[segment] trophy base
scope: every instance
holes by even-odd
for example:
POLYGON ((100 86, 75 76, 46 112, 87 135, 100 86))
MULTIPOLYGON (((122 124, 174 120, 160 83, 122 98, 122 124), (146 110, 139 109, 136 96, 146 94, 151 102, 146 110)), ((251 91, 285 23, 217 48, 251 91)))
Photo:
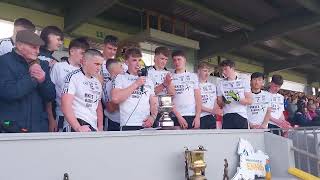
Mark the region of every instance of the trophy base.
POLYGON ((161 128, 166 127, 173 127, 174 126, 174 122, 172 121, 159 121, 159 125, 158 123, 159 127, 163 127, 161 128))
POLYGON ((191 175, 190 180, 206 180, 208 179, 204 176, 192 176, 191 175))

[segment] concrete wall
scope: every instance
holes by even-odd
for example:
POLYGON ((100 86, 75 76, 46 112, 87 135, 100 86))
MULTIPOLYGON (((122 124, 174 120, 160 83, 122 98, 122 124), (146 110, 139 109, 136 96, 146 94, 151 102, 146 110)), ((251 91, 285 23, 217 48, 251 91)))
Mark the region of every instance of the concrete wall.
MULTIPOLYGON (((10 134, 0 135, 0 153, 2 156, 0 166, 1 171, 0 175, 0 179, 7 180, 19 180, 23 179, 42 180, 57 180, 62 179, 64 173, 69 173, 71 180, 96 180, 109 179, 126 180, 130 179, 153 180, 175 180, 184 179, 184 147, 189 147, 189 149, 195 149, 198 145, 202 145, 208 150, 206 154, 206 160, 207 164, 206 175, 208 179, 221 179, 223 174, 224 158, 228 158, 230 178, 235 173, 239 158, 236 153, 238 145, 239 138, 243 138, 249 140, 256 149, 264 150, 265 146, 264 142, 269 137, 264 135, 263 131, 253 131, 249 133, 245 130, 217 130, 213 131, 197 130, 192 131, 153 131, 89 133, 85 134, 75 133, 67 133, 55 134, 51 133, 43 134, 10 134)), ((275 141, 277 147, 282 147, 288 150, 287 144, 280 141, 275 141)), ((274 170, 278 168, 277 166, 272 164, 274 170)), ((282 159, 286 161, 287 153, 282 159)), ((273 155, 273 148, 269 154, 273 155)), ((274 137, 274 140, 282 137, 274 137)), ((273 161, 272 155, 270 160, 273 161)))
POLYGON ((272 175, 278 177, 283 177, 281 178, 288 177, 292 177, 287 174, 288 168, 289 167, 295 167, 294 153, 291 149, 292 145, 292 141, 290 139, 284 138, 279 138, 279 136, 271 133, 265 133, 264 142, 265 140, 265 152, 271 157, 270 161, 271 165, 272 175))

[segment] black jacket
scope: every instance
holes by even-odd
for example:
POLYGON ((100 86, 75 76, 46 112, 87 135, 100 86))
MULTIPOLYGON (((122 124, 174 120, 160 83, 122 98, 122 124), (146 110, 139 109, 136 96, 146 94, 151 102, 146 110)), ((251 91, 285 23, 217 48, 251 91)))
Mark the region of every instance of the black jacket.
POLYGON ((55 99, 55 88, 50 78, 48 62, 40 61, 40 65, 46 74, 45 81, 40 84, 29 76, 29 67, 25 59, 13 50, 13 51, 2 56, 0 56, 0 121, 9 120, 16 121, 20 127, 28 129, 31 132, 48 132, 48 118, 45 107, 46 103, 55 99))

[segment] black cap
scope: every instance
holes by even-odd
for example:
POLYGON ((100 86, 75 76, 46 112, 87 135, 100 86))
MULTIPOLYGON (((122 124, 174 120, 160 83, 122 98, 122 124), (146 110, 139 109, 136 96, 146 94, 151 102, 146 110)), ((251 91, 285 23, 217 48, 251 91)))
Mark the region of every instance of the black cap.
POLYGON ((44 44, 44 41, 35 33, 33 31, 27 30, 23 30, 18 32, 17 33, 16 38, 16 42, 20 42, 32 45, 41 46, 45 45, 44 44))

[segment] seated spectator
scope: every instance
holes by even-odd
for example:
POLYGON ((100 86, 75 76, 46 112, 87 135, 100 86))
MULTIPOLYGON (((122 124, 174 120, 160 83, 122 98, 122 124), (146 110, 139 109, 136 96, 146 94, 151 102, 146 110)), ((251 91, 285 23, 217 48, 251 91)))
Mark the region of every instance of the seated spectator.
POLYGON ((317 114, 316 111, 316 105, 312 103, 308 103, 307 109, 311 120, 319 116, 317 114))
POLYGON ((309 115, 308 112, 307 108, 303 100, 300 100, 297 105, 298 108, 295 114, 294 119, 295 124, 303 127, 310 126, 320 126, 320 122, 318 118, 311 120, 309 115))

